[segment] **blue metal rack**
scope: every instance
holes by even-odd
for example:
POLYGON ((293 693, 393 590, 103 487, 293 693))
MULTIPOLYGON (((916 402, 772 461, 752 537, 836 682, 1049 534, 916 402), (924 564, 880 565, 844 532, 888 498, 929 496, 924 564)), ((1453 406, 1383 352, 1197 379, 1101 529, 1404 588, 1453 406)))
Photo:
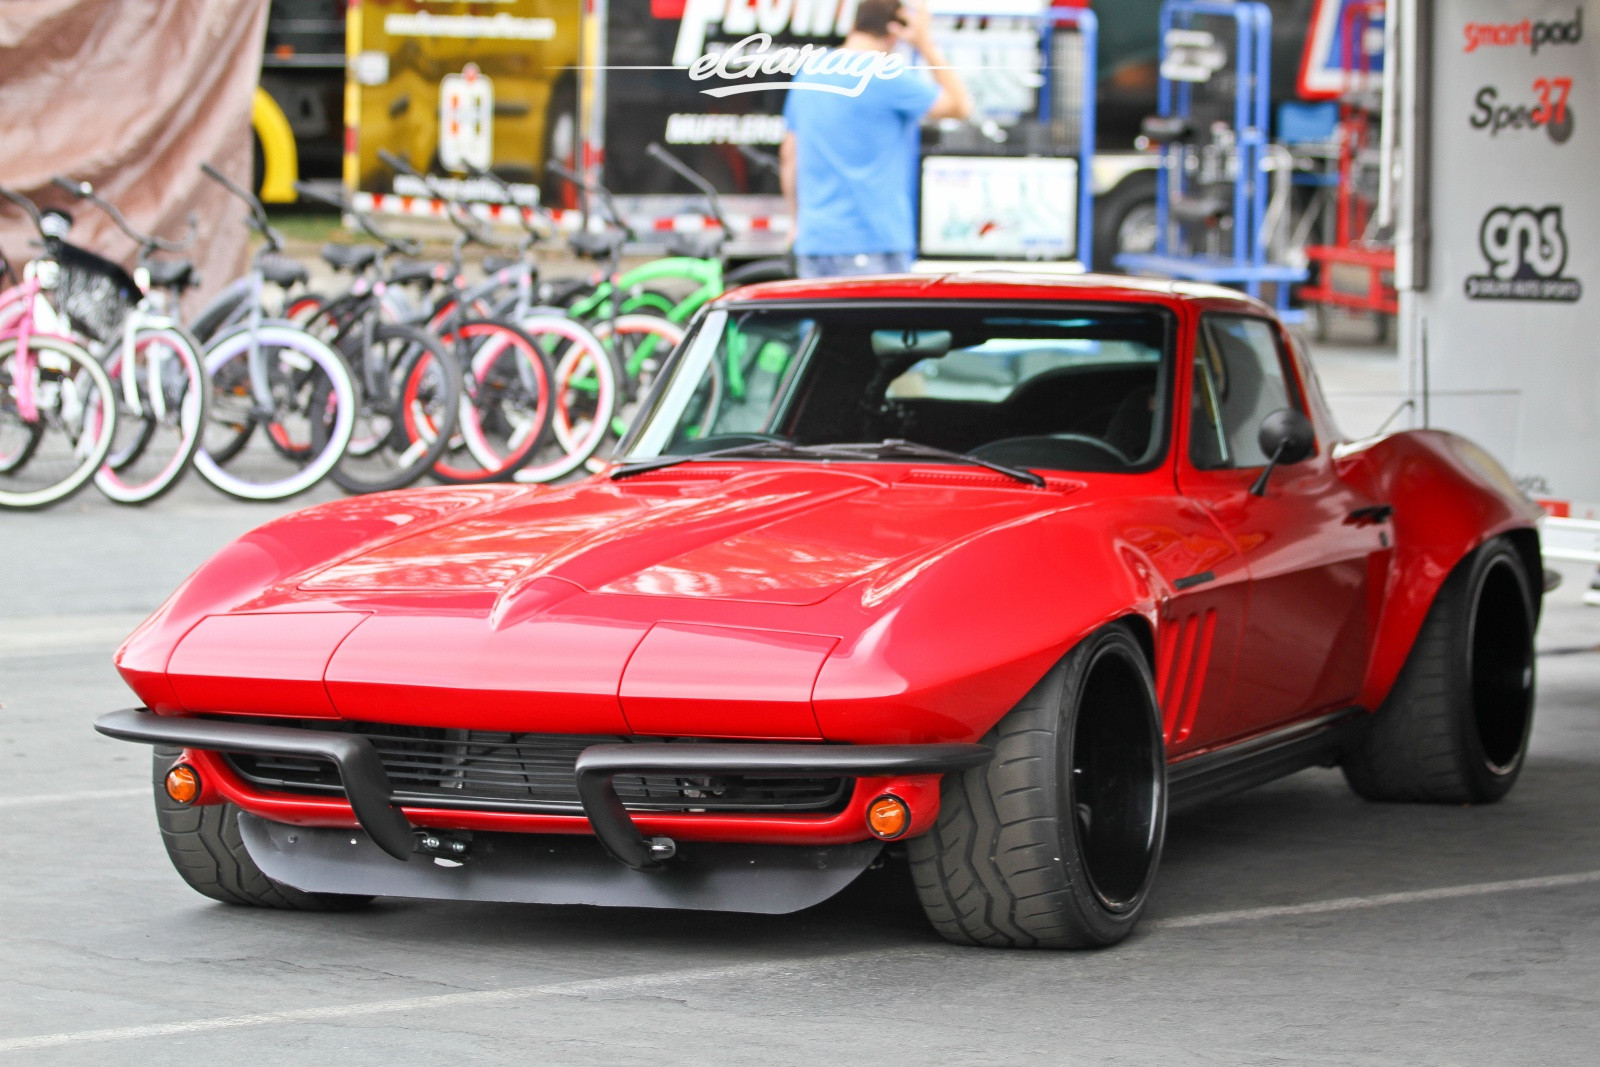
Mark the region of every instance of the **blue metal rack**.
POLYGON ((1158 91, 1158 113, 1165 118, 1187 118, 1192 111, 1193 84, 1171 79, 1166 74, 1172 29, 1191 29, 1196 15, 1232 19, 1235 31, 1235 87, 1231 122, 1237 159, 1232 182, 1231 211, 1231 248, 1227 254, 1171 247, 1173 188, 1182 193, 1189 180, 1183 165, 1189 147, 1173 142, 1162 146, 1161 168, 1165 177, 1157 186, 1157 241, 1152 253, 1125 253, 1116 257, 1115 264, 1131 273, 1215 283, 1244 289, 1259 298, 1265 283, 1275 283, 1277 310, 1287 318, 1298 317, 1288 306, 1289 286, 1306 278, 1306 269, 1269 261, 1261 228, 1268 206, 1267 156, 1269 147, 1271 14, 1266 4, 1255 0, 1233 3, 1216 0, 1166 0, 1160 14, 1162 74, 1158 91))

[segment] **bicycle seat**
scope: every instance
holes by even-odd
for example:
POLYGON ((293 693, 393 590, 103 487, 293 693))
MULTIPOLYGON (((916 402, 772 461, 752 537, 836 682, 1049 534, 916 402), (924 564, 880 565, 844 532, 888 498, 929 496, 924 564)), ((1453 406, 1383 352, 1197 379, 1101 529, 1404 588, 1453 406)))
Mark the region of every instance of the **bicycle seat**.
POLYGON ((151 287, 180 290, 187 289, 199 283, 199 278, 191 261, 182 259, 162 259, 149 261, 143 264, 148 274, 151 287))
POLYGON ((485 255, 482 261, 482 268, 485 274, 493 274, 500 271, 521 266, 524 261, 519 257, 515 257, 491 255, 485 255))
POLYGON ((336 270, 349 270, 353 272, 364 270, 376 260, 378 252, 375 247, 367 245, 350 245, 331 243, 324 245, 321 250, 321 258, 336 270))
POLYGON ((1141 122, 1141 132, 1152 144, 1161 145, 1195 140, 1197 132, 1191 122, 1185 118, 1176 116, 1145 116, 1141 122))
POLYGON ((288 288, 296 284, 309 281, 309 271, 300 263, 286 256, 269 254, 261 257, 256 266, 262 273, 266 281, 284 288, 288 288))
POLYGON ((446 281, 452 277, 453 267, 451 263, 440 261, 413 261, 396 266, 390 272, 387 280, 394 284, 432 284, 446 281))
POLYGON ((718 257, 725 237, 721 230, 711 230, 697 233, 673 233, 667 244, 667 255, 704 259, 712 259, 718 257))
POLYGON ((609 257, 626 243, 626 235, 616 231, 607 231, 602 233, 582 232, 576 233, 570 238, 569 247, 574 254, 585 258, 600 259, 609 257))

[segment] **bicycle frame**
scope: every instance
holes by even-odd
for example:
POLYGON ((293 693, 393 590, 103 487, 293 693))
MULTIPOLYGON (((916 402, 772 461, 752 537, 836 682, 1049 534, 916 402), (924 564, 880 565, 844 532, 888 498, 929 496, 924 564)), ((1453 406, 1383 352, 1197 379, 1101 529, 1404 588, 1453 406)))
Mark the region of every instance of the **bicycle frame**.
POLYGON ((39 421, 39 411, 34 389, 34 381, 37 364, 30 343, 33 337, 46 336, 71 344, 77 344, 73 338, 55 329, 58 318, 43 293, 53 285, 56 264, 50 259, 31 261, 25 265, 22 283, 0 294, 0 340, 15 340, 18 374, 12 385, 13 397, 22 420, 31 423, 39 421))

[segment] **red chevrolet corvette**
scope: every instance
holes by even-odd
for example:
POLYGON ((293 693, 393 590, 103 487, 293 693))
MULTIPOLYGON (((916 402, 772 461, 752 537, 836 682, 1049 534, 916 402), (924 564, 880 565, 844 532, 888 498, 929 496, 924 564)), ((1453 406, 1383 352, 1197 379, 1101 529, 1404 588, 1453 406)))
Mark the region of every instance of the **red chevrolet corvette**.
POLYGON ((290 908, 350 907, 376 895, 788 912, 835 894, 888 847, 904 856, 932 924, 951 941, 1002 946, 1098 946, 1119 941, 1135 926, 1152 888, 1169 811, 1315 765, 1339 764, 1359 794, 1377 800, 1493 802, 1514 784, 1529 736, 1542 571, 1535 508, 1485 452, 1450 433, 1417 430, 1350 442, 1337 431, 1306 361, 1263 305, 1227 290, 1182 284, 997 274, 772 284, 733 292, 707 309, 663 369, 615 463, 588 480, 560 487, 440 488, 343 500, 273 521, 223 549, 124 643, 115 663, 144 706, 100 719, 103 734, 156 745, 157 818, 175 866, 198 892, 228 902, 290 908))

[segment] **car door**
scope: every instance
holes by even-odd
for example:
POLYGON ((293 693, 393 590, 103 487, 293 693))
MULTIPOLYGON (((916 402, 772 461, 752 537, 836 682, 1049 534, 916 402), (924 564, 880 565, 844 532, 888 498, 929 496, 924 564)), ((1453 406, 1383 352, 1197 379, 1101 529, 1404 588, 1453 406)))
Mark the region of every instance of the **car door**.
POLYGON ((1250 492, 1268 462, 1256 439, 1264 417, 1286 406, 1309 415, 1278 327, 1270 319, 1208 311, 1200 317, 1192 363, 1188 442, 1178 465, 1180 492, 1203 506, 1238 550, 1248 571, 1248 600, 1224 734, 1235 739, 1350 705, 1358 692, 1368 653, 1376 592, 1371 580, 1387 547, 1386 528, 1371 507, 1338 478, 1327 440, 1318 439, 1314 453, 1300 462, 1275 468, 1260 497, 1250 492))

